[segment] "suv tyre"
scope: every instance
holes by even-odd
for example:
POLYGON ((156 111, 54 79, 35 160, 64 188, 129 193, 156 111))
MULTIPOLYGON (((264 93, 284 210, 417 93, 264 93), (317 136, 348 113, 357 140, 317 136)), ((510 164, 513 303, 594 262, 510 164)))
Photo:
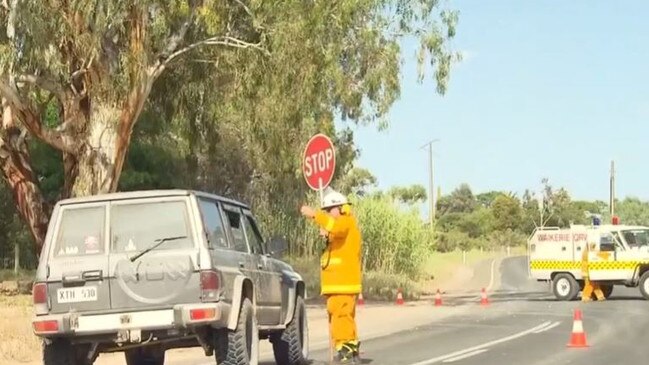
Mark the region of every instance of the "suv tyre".
POLYGON ((250 299, 244 298, 241 305, 237 326, 235 330, 223 329, 215 331, 215 358, 218 365, 258 365, 259 335, 255 314, 250 299))
POLYGON ((78 365, 74 355, 73 347, 70 342, 64 339, 55 339, 50 343, 43 343, 43 365, 78 365))
POLYGON ((271 335, 271 341, 273 345, 275 360, 278 365, 300 365, 305 363, 305 360, 308 356, 308 328, 306 320, 306 309, 303 297, 298 296, 296 302, 292 320, 283 331, 271 335))

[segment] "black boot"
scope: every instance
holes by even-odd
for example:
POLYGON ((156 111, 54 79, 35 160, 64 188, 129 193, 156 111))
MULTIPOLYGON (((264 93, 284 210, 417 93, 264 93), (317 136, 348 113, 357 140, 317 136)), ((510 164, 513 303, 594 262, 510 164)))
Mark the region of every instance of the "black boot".
POLYGON ((338 364, 353 365, 359 364, 357 355, 357 345, 349 343, 345 343, 338 351, 337 355, 334 359, 334 364, 338 364))
POLYGON ((353 352, 353 355, 357 363, 359 364, 361 363, 360 358, 360 347, 361 343, 362 342, 358 341, 353 352))

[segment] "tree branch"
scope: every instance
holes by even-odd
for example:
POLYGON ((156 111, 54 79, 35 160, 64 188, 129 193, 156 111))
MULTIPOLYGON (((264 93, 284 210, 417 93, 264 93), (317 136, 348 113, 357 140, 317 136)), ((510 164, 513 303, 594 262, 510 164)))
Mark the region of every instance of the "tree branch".
POLYGON ((220 45, 224 46, 244 49, 251 48, 256 49, 267 55, 270 53, 259 43, 252 43, 241 40, 237 38, 226 36, 221 36, 217 37, 212 37, 189 45, 176 51, 160 62, 155 68, 153 73, 156 78, 165 68, 172 61, 185 53, 202 46, 211 46, 220 45))
POLYGON ((31 134, 57 149, 66 152, 72 152, 72 148, 64 140, 64 135, 60 132, 43 126, 38 115, 33 112, 28 106, 24 104, 15 90, 15 89, 4 81, 4 75, 0 75, 2 78, 0 81, 0 95, 4 96, 13 107, 15 115, 23 124, 31 134))
POLYGON ((164 62, 179 46, 183 42, 186 35, 195 17, 196 11, 198 4, 197 0, 190 2, 191 6, 190 13, 187 19, 182 24, 176 33, 170 36, 166 41, 167 45, 157 58, 162 61, 157 62, 164 62))
POLYGON ((249 7, 246 5, 240 0, 235 0, 244 10, 251 18, 254 18, 254 16, 249 7))
POLYGON ((15 81, 32 84, 52 93, 54 95, 62 102, 65 100, 65 93, 63 89, 58 83, 42 76, 32 75, 18 75, 15 81))

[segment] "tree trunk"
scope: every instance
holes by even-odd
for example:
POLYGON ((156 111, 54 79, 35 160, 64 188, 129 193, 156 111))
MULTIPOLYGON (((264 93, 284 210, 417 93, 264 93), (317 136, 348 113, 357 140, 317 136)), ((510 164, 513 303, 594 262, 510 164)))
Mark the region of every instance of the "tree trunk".
POLYGON ((88 128, 84 136, 85 140, 76 156, 76 169, 66 169, 66 181, 73 181, 71 195, 75 197, 109 193, 116 190, 131 136, 134 122, 132 110, 127 108, 123 110, 112 106, 100 105, 95 104, 87 124, 88 128))
POLYGON ((18 128, 12 127, 5 130, 0 140, 0 168, 2 169, 3 177, 12 191, 17 211, 27 225, 34 240, 36 248, 35 253, 39 256, 45 239, 49 218, 49 207, 45 201, 38 185, 36 177, 31 167, 31 160, 25 139, 18 128))

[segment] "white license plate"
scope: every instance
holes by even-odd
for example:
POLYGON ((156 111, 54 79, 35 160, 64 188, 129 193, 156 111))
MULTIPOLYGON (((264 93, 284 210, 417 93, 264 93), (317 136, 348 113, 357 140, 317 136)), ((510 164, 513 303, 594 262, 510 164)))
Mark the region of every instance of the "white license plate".
POLYGON ((66 288, 61 288, 57 290, 57 303, 71 303, 86 302, 97 301, 98 297, 98 292, 96 286, 86 286, 82 287, 66 288))

